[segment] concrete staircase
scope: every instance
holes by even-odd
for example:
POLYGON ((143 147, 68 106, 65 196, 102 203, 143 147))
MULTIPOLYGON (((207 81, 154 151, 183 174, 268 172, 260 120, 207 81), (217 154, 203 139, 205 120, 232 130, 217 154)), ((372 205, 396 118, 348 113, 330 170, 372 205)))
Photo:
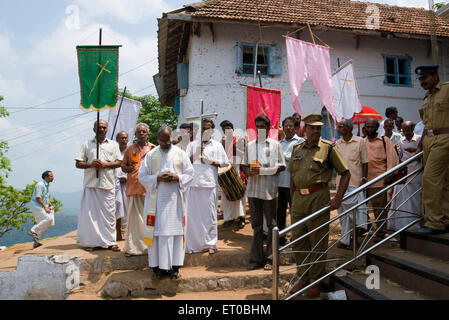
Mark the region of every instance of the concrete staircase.
POLYGON ((348 300, 426 300, 433 299, 444 300, 449 299, 449 233, 436 236, 421 236, 413 232, 405 232, 401 234, 400 248, 379 248, 366 255, 366 266, 375 265, 380 269, 380 289, 367 289, 366 282, 368 275, 363 272, 353 272, 343 276, 331 276, 331 282, 333 290, 345 290, 348 300))

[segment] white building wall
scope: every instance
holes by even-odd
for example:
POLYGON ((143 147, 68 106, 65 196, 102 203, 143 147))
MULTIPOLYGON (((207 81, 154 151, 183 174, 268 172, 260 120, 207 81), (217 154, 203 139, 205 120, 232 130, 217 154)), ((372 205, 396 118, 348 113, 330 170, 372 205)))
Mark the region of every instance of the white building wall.
MULTIPOLYGON (((386 107, 396 106, 404 120, 419 121, 418 111, 425 93, 415 76, 414 71, 417 66, 431 64, 431 58, 428 54, 429 42, 420 40, 396 39, 389 40, 385 38, 370 36, 361 36, 357 50, 354 35, 347 33, 321 32, 315 34, 331 47, 331 57, 332 71, 338 67, 337 57, 341 65, 350 59, 353 59, 362 104, 373 107, 384 116, 386 107), (384 62, 382 54, 411 56, 412 87, 393 87, 384 85, 384 62)), ((198 115, 200 108, 200 99, 204 100, 204 111, 208 113, 217 112, 216 126, 225 119, 232 121, 235 128, 246 128, 246 88, 239 84, 253 85, 253 77, 241 76, 235 73, 237 63, 236 42, 256 43, 260 34, 257 27, 235 24, 214 24, 215 41, 213 43, 210 28, 203 26, 200 37, 193 35, 188 48, 189 74, 189 87, 186 93, 180 95, 181 109, 178 124, 183 123, 188 116, 198 115)), ((285 29, 262 28, 263 43, 282 46, 282 57, 283 68, 282 75, 262 78, 263 87, 282 90, 282 105, 281 120, 294 112, 291 102, 286 53, 285 40, 282 35, 286 33, 285 29)), ((299 98, 304 115, 321 111, 322 103, 309 79, 303 87, 299 98)), ((447 45, 440 50, 441 58, 441 79, 447 82, 449 70, 446 62, 449 51, 447 45)), ((301 35, 301 40, 310 41, 309 34, 303 31, 301 35)), ((260 86, 257 78, 255 86, 260 86)))

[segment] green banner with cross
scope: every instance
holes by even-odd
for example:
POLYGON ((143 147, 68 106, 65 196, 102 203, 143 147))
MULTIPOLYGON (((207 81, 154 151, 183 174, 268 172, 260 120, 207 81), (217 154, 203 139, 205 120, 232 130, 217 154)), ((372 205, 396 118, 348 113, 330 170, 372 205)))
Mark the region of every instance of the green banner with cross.
POLYGON ((93 109, 99 111, 106 108, 114 108, 117 106, 118 84, 118 70, 119 46, 105 46, 77 46, 78 65, 81 91, 81 100, 80 107, 85 110, 93 109))

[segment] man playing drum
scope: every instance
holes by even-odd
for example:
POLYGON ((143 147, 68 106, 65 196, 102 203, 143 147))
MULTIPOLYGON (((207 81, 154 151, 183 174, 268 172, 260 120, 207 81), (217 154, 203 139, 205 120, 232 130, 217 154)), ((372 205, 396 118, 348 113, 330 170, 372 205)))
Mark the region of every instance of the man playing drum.
MULTIPOLYGON (((226 120, 220 123, 220 125, 224 134, 222 138, 222 144, 232 165, 237 173, 240 174, 240 165, 244 154, 244 140, 240 136, 234 135, 234 129, 233 125, 230 121, 226 120)), ((223 212, 224 222, 225 227, 230 225, 237 220, 239 228, 243 228, 245 225, 245 210, 246 202, 244 196, 242 199, 235 201, 229 201, 222 191, 221 204, 221 208, 223 212)))

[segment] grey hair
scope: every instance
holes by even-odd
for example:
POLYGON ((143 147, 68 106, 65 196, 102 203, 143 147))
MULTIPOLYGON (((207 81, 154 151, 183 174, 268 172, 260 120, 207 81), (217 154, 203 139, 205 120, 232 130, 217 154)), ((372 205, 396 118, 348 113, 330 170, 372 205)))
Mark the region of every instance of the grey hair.
POLYGON ((351 130, 353 130, 354 127, 353 122, 349 119, 343 119, 339 122, 341 123, 345 126, 349 128, 351 130))
POLYGON ((145 123, 140 123, 136 125, 135 130, 136 132, 137 130, 137 128, 141 126, 145 127, 148 133, 149 131, 149 126, 145 123))
POLYGON ((172 128, 166 125, 161 126, 158 130, 157 135, 158 139, 160 135, 160 134, 166 131, 171 135, 172 131, 172 128))

